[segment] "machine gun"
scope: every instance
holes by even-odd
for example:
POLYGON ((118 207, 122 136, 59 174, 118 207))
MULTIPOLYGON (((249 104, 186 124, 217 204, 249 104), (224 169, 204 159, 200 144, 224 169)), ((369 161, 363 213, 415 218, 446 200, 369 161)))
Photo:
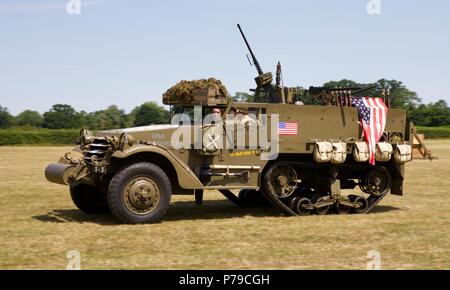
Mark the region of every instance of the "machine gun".
POLYGON ((255 81, 258 87, 264 87, 270 85, 271 85, 273 78, 272 74, 270 72, 266 73, 264 73, 250 46, 241 28, 240 24, 236 24, 250 53, 252 62, 255 66, 257 70, 258 75, 255 79, 255 81))
MULTIPOLYGON (((236 24, 249 51, 250 55, 247 55, 250 63, 255 66, 258 74, 255 80, 257 86, 256 89, 251 89, 249 90, 255 93, 255 102, 286 103, 294 103, 296 98, 301 95, 304 96, 305 93, 309 94, 316 103, 323 105, 334 105, 344 107, 346 106, 351 107, 351 97, 368 90, 375 88, 375 85, 364 87, 347 87, 343 88, 319 87, 310 86, 308 90, 304 90, 300 88, 292 88, 284 87, 281 83, 281 66, 279 62, 277 66, 276 85, 272 85, 273 77, 271 72, 264 73, 256 57, 253 52, 241 27, 240 24, 236 24)), ((383 90, 382 95, 387 106, 390 107, 389 96, 389 91, 383 90)))
POLYGON ((372 85, 364 88, 358 87, 335 88, 327 87, 312 87, 314 86, 309 87, 308 92, 317 103, 324 105, 349 106, 351 106, 351 97, 359 93, 372 89, 376 87, 376 85, 372 85))
POLYGON ((276 88, 272 85, 273 77, 271 72, 264 73, 249 44, 241 27, 240 24, 236 24, 249 51, 251 59, 251 64, 255 66, 257 71, 258 75, 255 80, 257 86, 255 90, 250 90, 255 92, 255 102, 270 102, 275 103, 280 102, 280 97, 278 96, 276 88))

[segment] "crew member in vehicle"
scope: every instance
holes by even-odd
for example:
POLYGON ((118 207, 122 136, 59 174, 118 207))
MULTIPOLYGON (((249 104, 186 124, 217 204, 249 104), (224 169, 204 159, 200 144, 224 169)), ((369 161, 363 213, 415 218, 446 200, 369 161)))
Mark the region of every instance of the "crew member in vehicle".
POLYGON ((234 118, 236 122, 247 124, 257 125, 257 121, 250 117, 245 109, 241 108, 235 108, 234 110, 235 116, 234 118))

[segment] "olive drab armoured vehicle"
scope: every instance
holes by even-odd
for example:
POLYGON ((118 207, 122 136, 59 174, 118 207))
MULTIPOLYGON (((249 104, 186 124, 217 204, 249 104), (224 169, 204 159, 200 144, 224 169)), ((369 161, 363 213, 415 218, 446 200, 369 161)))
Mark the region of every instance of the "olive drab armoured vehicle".
POLYGON ((205 192, 216 189, 237 205, 260 204, 272 204, 289 215, 325 214, 332 211, 339 213, 368 213, 386 194, 403 195, 404 163, 410 162, 414 127, 407 119, 405 110, 389 108, 389 92, 384 91, 378 99, 385 107, 382 131, 378 125, 379 139, 370 142, 363 124, 368 117, 358 104, 359 96, 366 88, 324 88, 312 87, 308 89, 284 87, 281 80, 281 66, 277 67, 275 84, 271 74, 263 72, 240 27, 239 28, 258 72, 253 102, 238 102, 229 97, 224 85, 220 81, 213 79, 180 82, 163 94, 163 103, 171 106, 171 124, 121 129, 93 133, 81 129, 77 145, 56 163, 48 165, 44 174, 49 181, 69 186, 72 199, 76 206, 85 213, 108 211, 124 223, 152 223, 162 219, 168 208, 172 194, 193 195, 200 205, 205 192), (315 104, 303 104, 306 98, 314 100, 315 104), (347 194, 352 189, 361 190, 360 194, 347 194), (211 117, 214 109, 219 116, 211 117))

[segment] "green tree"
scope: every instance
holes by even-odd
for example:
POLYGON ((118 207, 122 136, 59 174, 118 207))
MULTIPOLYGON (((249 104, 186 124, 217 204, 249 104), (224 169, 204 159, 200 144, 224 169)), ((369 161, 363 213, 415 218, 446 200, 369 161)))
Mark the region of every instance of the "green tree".
POLYGON ((401 81, 381 79, 375 82, 376 88, 370 92, 369 91, 369 96, 373 95, 380 96, 382 89, 390 89, 390 104, 392 108, 396 108, 411 109, 415 107, 420 104, 421 100, 417 95, 416 92, 410 91, 401 81))
POLYGON ((413 108, 408 111, 408 116, 416 125, 433 127, 440 126, 450 126, 450 109, 447 104, 445 100, 440 100, 435 103, 422 104, 417 107, 413 108))
POLYGON ((107 109, 95 112, 94 114, 94 118, 96 122, 96 129, 105 130, 103 129, 108 129, 121 128, 125 126, 126 116, 123 110, 120 110, 116 105, 112 105, 107 108, 107 109))
POLYGON ((87 113, 87 112, 83 110, 79 112, 78 115, 81 120, 81 127, 91 130, 97 130, 98 128, 97 120, 96 120, 95 116, 95 112, 87 113))
POLYGON ((134 110, 129 113, 130 114, 125 114, 124 118, 124 122, 123 127, 127 128, 130 127, 134 126, 134 123, 136 114, 135 110, 134 110))
POLYGON ((383 90, 390 89, 390 104, 392 108, 396 108, 411 109, 419 105, 421 100, 415 92, 409 90, 401 81, 381 79, 374 83, 370 84, 358 83, 351 80, 344 79, 339 81, 332 81, 328 82, 323 85, 325 87, 335 88, 344 87, 342 88, 348 87, 357 88, 355 87, 363 88, 371 86, 376 86, 373 88, 362 92, 356 95, 359 96, 366 96, 370 97, 381 96, 383 90))
POLYGON ((0 105, 0 128, 6 128, 12 126, 14 123, 14 117, 9 113, 7 108, 0 105))
POLYGON ((36 127, 40 127, 42 126, 44 121, 43 117, 39 112, 30 110, 26 110, 16 116, 16 124, 21 126, 25 126, 27 125, 36 127))
POLYGON ((169 115, 168 111, 154 102, 146 102, 140 106, 136 107, 131 113, 134 119, 133 124, 135 126, 141 126, 153 124, 168 123, 169 115))
POLYGON ((343 79, 339 81, 330 81, 322 85, 325 87, 332 88, 344 88, 344 87, 348 88, 352 88, 359 87, 361 84, 356 83, 355 81, 344 79, 343 79))
POLYGON ((68 128, 78 128, 82 127, 83 123, 81 120, 81 116, 69 105, 63 104, 55 104, 49 111, 44 113, 44 120, 43 127, 53 129, 68 128))

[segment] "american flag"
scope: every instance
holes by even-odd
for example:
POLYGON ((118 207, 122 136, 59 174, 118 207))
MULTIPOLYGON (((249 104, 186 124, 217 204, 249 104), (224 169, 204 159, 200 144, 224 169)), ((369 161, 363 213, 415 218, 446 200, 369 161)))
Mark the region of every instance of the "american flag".
POLYGON ((352 98, 351 102, 354 106, 358 108, 360 118, 361 126, 362 124, 364 138, 367 144, 368 144, 370 156, 369 160, 370 164, 375 165, 375 155, 376 145, 380 139, 384 131, 386 123, 386 118, 388 109, 381 98, 370 98, 367 97, 363 98, 352 98))
POLYGON ((298 133, 298 129, 297 122, 279 122, 278 130, 278 134, 281 135, 297 135, 298 133))

